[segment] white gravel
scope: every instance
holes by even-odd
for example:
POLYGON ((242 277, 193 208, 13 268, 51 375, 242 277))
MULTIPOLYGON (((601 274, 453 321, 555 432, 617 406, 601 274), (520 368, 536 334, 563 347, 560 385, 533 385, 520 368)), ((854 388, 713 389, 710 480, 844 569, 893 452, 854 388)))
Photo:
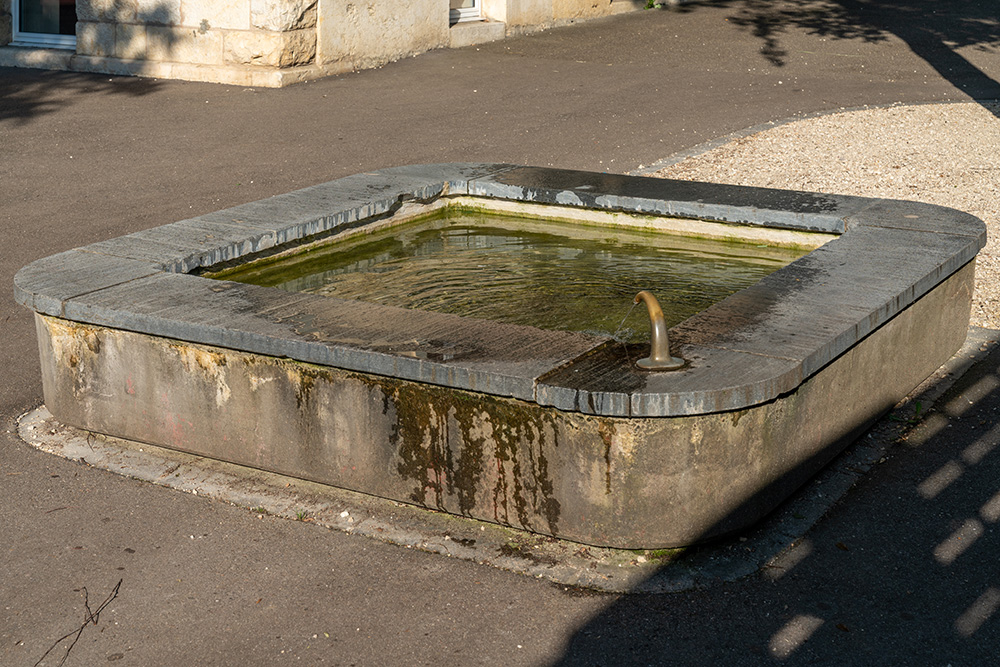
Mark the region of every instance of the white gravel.
POLYGON ((989 241, 978 257, 972 324, 1000 330, 1000 104, 954 103, 856 110, 791 122, 733 141, 653 173, 660 177, 899 199, 915 200, 952 207, 976 215, 987 224, 989 241))

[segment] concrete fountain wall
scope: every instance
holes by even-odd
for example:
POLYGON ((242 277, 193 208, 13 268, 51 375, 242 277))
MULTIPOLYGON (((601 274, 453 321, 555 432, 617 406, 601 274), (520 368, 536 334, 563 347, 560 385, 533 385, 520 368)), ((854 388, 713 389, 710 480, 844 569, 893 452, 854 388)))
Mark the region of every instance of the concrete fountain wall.
POLYGON ((15 277, 17 300, 36 311, 46 404, 57 419, 71 425, 592 544, 625 548, 656 548, 688 544, 740 529, 765 515, 958 349, 965 338, 974 279, 974 257, 985 242, 984 224, 968 214, 923 204, 502 165, 409 166, 363 174, 62 253, 27 266, 15 277), (828 233, 837 236, 806 256, 672 329, 673 352, 688 362, 681 371, 649 373, 633 366, 640 352, 599 337, 300 294, 201 277, 197 272, 371 223, 386 225, 467 196, 485 206, 548 205, 557 213, 596 211, 612 224, 626 217, 655 226, 690 228, 692 218, 729 223, 734 235, 828 233))

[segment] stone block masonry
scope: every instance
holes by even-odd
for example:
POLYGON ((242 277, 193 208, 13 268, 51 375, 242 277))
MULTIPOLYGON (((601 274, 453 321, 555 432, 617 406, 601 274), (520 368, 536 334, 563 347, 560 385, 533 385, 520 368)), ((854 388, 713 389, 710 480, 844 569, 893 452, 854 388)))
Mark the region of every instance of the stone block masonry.
POLYGON ((163 63, 170 62, 212 66, 248 65, 279 68, 313 63, 316 55, 316 2, 310 0, 271 3, 249 0, 225 0, 221 2, 206 2, 202 0, 153 1, 145 0, 129 3, 112 3, 105 0, 81 0, 78 4, 77 55, 163 63))
POLYGON ((633 0, 482 0, 483 21, 450 26, 448 0, 415 0, 405 3, 388 3, 375 0, 189 0, 77 0, 76 49, 38 48, 37 35, 29 38, 14 33, 10 0, 0 0, 0 66, 24 66, 274 87, 321 76, 374 67, 437 48, 465 46, 564 23, 637 9, 644 3, 633 0))

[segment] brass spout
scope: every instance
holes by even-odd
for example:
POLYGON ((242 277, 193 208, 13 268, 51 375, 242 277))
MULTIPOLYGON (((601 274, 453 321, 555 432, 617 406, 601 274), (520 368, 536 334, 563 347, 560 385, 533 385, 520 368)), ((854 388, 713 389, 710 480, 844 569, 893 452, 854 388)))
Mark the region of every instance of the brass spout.
POLYGON ((648 310, 651 323, 651 345, 649 357, 641 359, 636 362, 639 367, 648 370, 673 370, 681 368, 684 364, 684 360, 670 355, 669 343, 666 325, 661 307, 654 295, 650 291, 642 290, 634 297, 634 303, 644 302, 648 310))

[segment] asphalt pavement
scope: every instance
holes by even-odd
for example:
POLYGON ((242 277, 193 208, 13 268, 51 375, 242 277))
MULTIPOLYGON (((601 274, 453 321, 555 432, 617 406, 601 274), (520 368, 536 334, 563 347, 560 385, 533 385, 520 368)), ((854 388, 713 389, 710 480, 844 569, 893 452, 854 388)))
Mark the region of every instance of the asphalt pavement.
MULTIPOLYGON (((40 664, 59 664, 90 611, 102 611, 71 647, 65 665, 498 664, 991 664, 1000 639, 999 519, 1000 351, 977 363, 789 553, 784 567, 682 593, 654 595, 596 594, 464 561, 254 512, 109 473, 32 449, 17 436, 16 418, 42 402, 33 322, 7 291, 0 291, 0 418, 0 665, 34 665, 65 635, 40 664)), ((403 164, 455 161, 506 162, 626 173, 730 132, 795 116, 867 105, 1000 98, 1000 33, 992 0, 938 3, 927 0, 834 0, 817 10, 797 0, 769 3, 737 0, 686 4, 680 10, 638 12, 466 49, 436 51, 371 70, 275 90, 0 68, 0 284, 11 286, 15 271, 34 258, 362 171, 403 164)))

